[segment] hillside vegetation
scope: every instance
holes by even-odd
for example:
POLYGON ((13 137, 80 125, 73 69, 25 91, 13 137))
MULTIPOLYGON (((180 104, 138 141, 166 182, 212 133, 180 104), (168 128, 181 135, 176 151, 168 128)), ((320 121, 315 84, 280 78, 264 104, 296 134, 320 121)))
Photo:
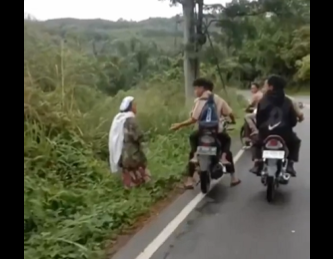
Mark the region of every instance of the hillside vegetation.
MULTIPOLYGON (((185 107, 183 86, 182 57, 155 42, 153 37, 144 39, 139 35, 129 38, 112 36, 114 29, 109 28, 106 21, 94 21, 93 30, 89 21, 80 23, 80 30, 72 30, 73 20, 63 20, 56 25, 55 21, 43 23, 34 21, 25 21, 24 26, 24 259, 86 259, 103 258, 103 252, 121 230, 133 224, 138 216, 145 214, 154 203, 164 197, 182 179, 188 152, 188 130, 170 134, 168 129, 172 123, 188 117, 190 107, 185 107), (118 176, 110 174, 108 163, 108 134, 113 116, 117 113, 121 99, 127 95, 134 95, 138 104, 138 119, 148 139, 147 152, 154 182, 146 186, 129 191, 124 190, 118 176), (97 37, 99 30, 108 36, 104 38, 97 37), (59 26, 64 30, 60 34, 59 26)), ((307 19, 297 12, 299 23, 293 22, 294 28, 287 27, 278 38, 277 34, 284 21, 281 17, 265 18, 261 16, 241 17, 229 17, 231 13, 223 12, 218 29, 221 33, 214 35, 216 49, 213 53, 207 46, 202 52, 201 74, 215 80, 217 91, 228 100, 242 123, 244 101, 232 88, 228 88, 228 95, 223 92, 216 71, 214 52, 218 54, 223 77, 231 85, 241 85, 272 72, 280 72, 295 83, 307 83, 310 79, 310 30, 307 19), (237 34, 245 25, 254 30, 247 29, 237 34)), ((131 23, 121 22, 129 26, 121 30, 144 30, 132 27, 131 23)), ((240 7, 236 3, 233 8, 240 7)))
MULTIPOLYGON (((305 86, 309 87, 310 79, 310 0, 285 0, 257 1, 242 1, 234 0, 222 11, 215 9, 216 16, 221 21, 213 23, 209 28, 209 34, 215 44, 212 50, 208 40, 200 54, 202 62, 215 67, 217 58, 226 81, 233 81, 237 84, 246 82, 246 86, 252 80, 264 77, 271 73, 278 73, 289 79, 290 85, 300 88, 305 86)), ((54 35, 60 36, 65 39, 71 38, 79 42, 81 47, 96 54, 103 55, 113 50, 115 45, 123 44, 134 39, 142 43, 149 48, 148 52, 157 50, 169 56, 176 57, 183 50, 182 41, 183 26, 181 17, 175 17, 170 19, 164 18, 151 18, 141 22, 125 21, 86 20, 64 19, 51 20, 44 22, 46 31, 54 35)), ((131 44, 132 51, 136 47, 131 44)))

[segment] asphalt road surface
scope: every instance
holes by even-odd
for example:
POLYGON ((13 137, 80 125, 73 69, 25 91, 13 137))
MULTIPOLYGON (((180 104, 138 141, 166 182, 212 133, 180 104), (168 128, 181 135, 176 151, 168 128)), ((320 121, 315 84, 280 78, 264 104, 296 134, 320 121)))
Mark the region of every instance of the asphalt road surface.
MULTIPOLYGON (((300 98, 306 105, 304 112, 307 120, 297 126, 296 131, 302 140, 301 161, 295 166, 299 177, 291 179, 289 185, 279 187, 275 203, 271 204, 267 203, 265 195, 265 187, 260 183, 260 179, 248 172, 251 165, 251 157, 248 151, 244 152, 236 164, 236 168, 242 181, 240 186, 233 188, 229 188, 229 180, 224 180, 211 191, 156 251, 152 256, 139 257, 143 259, 282 259, 310 259, 310 98, 304 97, 300 98)), ((115 257, 117 258, 136 259, 139 253, 115 257)), ((135 245, 131 244, 125 248, 129 252, 135 245)), ((146 239, 143 234, 138 240, 146 239)), ((147 236, 147 246, 150 240, 147 236)), ((133 243, 138 244, 139 240, 133 243)))

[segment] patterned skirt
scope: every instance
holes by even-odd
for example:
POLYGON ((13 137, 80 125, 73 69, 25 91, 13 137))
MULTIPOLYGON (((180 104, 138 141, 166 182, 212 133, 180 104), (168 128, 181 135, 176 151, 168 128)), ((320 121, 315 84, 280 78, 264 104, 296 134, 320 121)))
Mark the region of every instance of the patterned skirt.
POLYGON ((139 186, 142 184, 149 182, 151 179, 151 175, 148 169, 144 167, 139 167, 136 169, 129 169, 123 168, 122 171, 122 177, 123 183, 125 188, 128 189, 139 186))

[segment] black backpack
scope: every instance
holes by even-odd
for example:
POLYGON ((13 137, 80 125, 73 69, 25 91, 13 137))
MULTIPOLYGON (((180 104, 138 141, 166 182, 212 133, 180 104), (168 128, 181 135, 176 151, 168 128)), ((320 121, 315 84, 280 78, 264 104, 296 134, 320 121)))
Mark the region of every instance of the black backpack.
POLYGON ((217 109, 214 98, 214 94, 211 94, 207 99, 207 100, 203 108, 198 120, 199 128, 214 128, 218 129, 219 125, 219 115, 217 111, 217 109))

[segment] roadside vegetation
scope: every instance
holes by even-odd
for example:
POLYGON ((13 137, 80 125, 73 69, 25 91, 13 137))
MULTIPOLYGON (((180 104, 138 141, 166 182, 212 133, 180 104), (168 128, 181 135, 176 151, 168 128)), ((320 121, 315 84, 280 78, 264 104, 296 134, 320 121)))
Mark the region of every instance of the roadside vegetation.
MULTIPOLYGON (((135 30, 143 32, 145 26, 154 27, 155 22, 152 18, 141 27, 134 23, 121 21, 114 23, 103 21, 84 22, 78 31, 72 24, 72 20, 60 22, 51 21, 44 23, 28 20, 24 24, 24 259, 86 259, 103 258, 104 250, 124 228, 133 225, 138 217, 148 212, 150 207, 165 196, 182 180, 188 152, 188 131, 169 133, 170 125, 187 117, 190 107, 186 107, 183 86, 182 55, 155 42, 156 35, 143 39, 139 33, 130 38, 119 36, 119 30, 135 30), (148 138, 147 153, 154 182, 143 187, 128 191, 124 190, 118 175, 110 175, 108 163, 108 134, 113 116, 117 113, 121 99, 127 95, 133 95, 137 99, 139 122, 148 138), (117 38, 110 24, 119 26, 117 38)), ((278 72, 288 77, 295 86, 306 85, 310 79, 310 29, 306 15, 296 9, 289 9, 291 13, 295 14, 300 23, 295 22, 278 35, 277 29, 284 25, 285 17, 266 18, 257 16, 231 17, 228 12, 221 12, 221 23, 215 29, 214 40, 225 80, 229 86, 241 87, 256 78, 260 79, 269 72, 278 72)), ((244 99, 236 94, 236 88, 223 89, 216 74, 214 54, 210 48, 204 47, 201 74, 215 80, 217 89, 229 102, 241 123, 243 114, 244 99)), ((167 23, 168 19, 156 20, 167 23)), ((294 0, 294 5, 303 2, 294 0)), ((150 29, 150 35, 154 35, 154 30, 150 29)), ((166 32, 166 39, 171 36, 166 32)))

